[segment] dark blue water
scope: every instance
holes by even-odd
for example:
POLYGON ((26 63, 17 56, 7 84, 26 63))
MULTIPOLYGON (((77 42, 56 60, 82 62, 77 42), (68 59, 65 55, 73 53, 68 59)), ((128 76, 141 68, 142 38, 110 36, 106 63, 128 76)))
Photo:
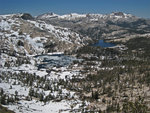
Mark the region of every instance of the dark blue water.
POLYGON ((104 40, 98 40, 100 41, 92 46, 99 46, 104 48, 107 47, 111 47, 116 46, 116 45, 112 43, 104 42, 104 40))

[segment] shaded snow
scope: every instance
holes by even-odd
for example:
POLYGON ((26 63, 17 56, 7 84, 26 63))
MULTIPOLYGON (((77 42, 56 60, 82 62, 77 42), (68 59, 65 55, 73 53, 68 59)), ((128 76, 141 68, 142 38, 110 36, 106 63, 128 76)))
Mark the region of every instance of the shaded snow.
POLYGON ((0 23, 0 29, 3 30, 10 30, 11 28, 10 24, 6 21, 2 20, 0 23))
MULTIPOLYGON (((45 105, 43 102, 35 101, 37 100, 34 100, 30 101, 19 101, 20 104, 5 106, 7 107, 11 110, 15 111, 17 113, 59 113, 59 111, 64 110, 70 108, 70 107, 67 101, 57 102, 50 102, 45 105)), ((62 112, 65 113, 69 113, 69 111, 65 111, 67 112, 62 112)))

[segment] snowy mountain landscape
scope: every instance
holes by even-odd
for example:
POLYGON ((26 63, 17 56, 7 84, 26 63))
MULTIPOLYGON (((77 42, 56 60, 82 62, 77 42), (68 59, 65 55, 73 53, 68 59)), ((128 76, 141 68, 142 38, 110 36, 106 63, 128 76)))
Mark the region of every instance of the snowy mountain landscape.
POLYGON ((0 15, 0 105, 10 110, 10 112, 21 113, 89 113, 125 113, 134 112, 135 108, 140 113, 147 113, 150 109, 150 91, 149 87, 150 83, 150 49, 149 51, 150 43, 150 20, 134 16, 131 14, 127 14, 120 12, 114 12, 110 14, 79 14, 75 13, 60 15, 53 13, 47 13, 34 17, 30 14, 26 13, 18 14, 0 15))

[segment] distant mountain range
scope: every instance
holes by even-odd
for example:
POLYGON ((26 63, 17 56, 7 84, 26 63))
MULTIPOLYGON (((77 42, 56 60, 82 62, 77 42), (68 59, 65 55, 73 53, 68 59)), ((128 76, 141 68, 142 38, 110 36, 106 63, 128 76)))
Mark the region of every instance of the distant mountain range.
POLYGON ((122 37, 123 38, 133 35, 137 35, 146 34, 150 32, 150 19, 146 19, 134 16, 131 14, 127 14, 120 12, 113 12, 115 13, 107 14, 79 14, 75 13, 64 15, 61 16, 53 13, 48 13, 37 16, 36 19, 45 21, 46 23, 50 23, 50 24, 69 28, 76 32, 83 35, 84 36, 88 36, 92 38, 100 39, 105 38, 118 38, 122 37))
POLYGON ((104 15, 102 14, 80 14, 74 13, 63 15, 58 15, 54 13, 47 13, 37 16, 37 19, 49 19, 53 18, 62 19, 69 20, 82 19, 80 18, 84 19, 82 18, 93 19, 127 19, 136 18, 136 17, 130 14, 126 14, 121 12, 115 12, 113 13, 104 15))

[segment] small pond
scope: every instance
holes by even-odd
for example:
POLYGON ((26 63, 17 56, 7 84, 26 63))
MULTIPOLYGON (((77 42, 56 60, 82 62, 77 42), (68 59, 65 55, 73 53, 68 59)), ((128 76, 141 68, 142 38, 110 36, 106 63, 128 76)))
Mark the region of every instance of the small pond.
POLYGON ((117 45, 115 44, 106 42, 103 40, 99 40, 97 44, 96 42, 93 46, 99 46, 104 48, 107 47, 112 47, 117 45))

